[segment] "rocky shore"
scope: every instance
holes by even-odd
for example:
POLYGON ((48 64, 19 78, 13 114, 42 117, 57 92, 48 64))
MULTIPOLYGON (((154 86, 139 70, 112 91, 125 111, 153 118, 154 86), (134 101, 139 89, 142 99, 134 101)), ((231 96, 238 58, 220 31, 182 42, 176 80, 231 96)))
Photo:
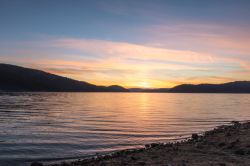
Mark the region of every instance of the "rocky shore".
MULTIPOLYGON (((131 165, 134 166, 250 166, 250 122, 238 123, 240 122, 232 122, 232 125, 226 125, 220 126, 212 130, 200 135, 194 133, 191 138, 180 142, 170 143, 154 143, 149 145, 145 145, 146 148, 126 150, 121 151, 102 156, 94 156, 96 157, 70 162, 65 162, 58 164, 53 164, 48 166, 127 166, 131 165)), ((42 163, 32 163, 31 166, 42 166, 42 163)))

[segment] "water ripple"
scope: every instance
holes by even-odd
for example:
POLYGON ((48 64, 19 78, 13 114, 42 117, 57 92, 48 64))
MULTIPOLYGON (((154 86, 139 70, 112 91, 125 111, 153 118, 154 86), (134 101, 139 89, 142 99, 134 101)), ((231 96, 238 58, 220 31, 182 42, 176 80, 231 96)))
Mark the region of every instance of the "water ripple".
POLYGON ((141 146, 147 143, 156 142, 163 142, 183 138, 195 132, 201 132, 222 124, 228 123, 233 120, 246 120, 250 119, 250 114, 249 110, 250 102, 250 95, 244 94, 240 95, 228 94, 179 94, 135 93, 0 93, 0 165, 25 165, 29 161, 43 160, 43 161, 67 159, 72 159, 76 157, 82 157, 97 153, 102 153, 110 151, 141 146))

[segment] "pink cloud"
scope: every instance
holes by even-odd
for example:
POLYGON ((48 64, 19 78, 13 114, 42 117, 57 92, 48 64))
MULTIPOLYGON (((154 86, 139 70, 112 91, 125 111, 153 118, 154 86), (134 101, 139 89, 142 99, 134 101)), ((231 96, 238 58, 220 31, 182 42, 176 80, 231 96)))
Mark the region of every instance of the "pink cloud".
MULTIPOLYGON (((0 56, 1 61, 12 63, 24 64, 24 66, 36 68, 68 77, 93 83, 102 85, 119 84, 129 87, 137 86, 138 83, 149 85, 153 87, 168 87, 174 85, 174 82, 201 82, 205 80, 209 82, 218 82, 239 78, 235 72, 234 74, 235 67, 242 68, 249 71, 249 62, 239 57, 228 57, 223 55, 207 52, 173 49, 162 47, 157 47, 152 45, 148 45, 100 40, 88 39, 60 38, 54 39, 51 39, 34 42, 27 42, 30 48, 34 48, 36 49, 28 50, 23 49, 20 51, 14 51, 15 56, 0 56), (156 71, 171 71, 175 75, 168 75, 163 72, 160 76, 153 73, 156 71), (23 54, 30 54, 35 55, 37 52, 38 56, 34 59, 23 56, 23 54), (51 48, 53 50, 68 50, 61 55, 55 51, 50 53, 51 48), (136 59, 143 63, 139 63, 128 61, 130 59, 136 59), (205 75, 203 77, 200 71, 204 71, 205 75), (93 59, 89 59, 90 56, 97 56, 93 59), (191 75, 185 71, 192 71, 191 75), (234 68, 229 69, 227 67, 233 66, 234 68), (227 75, 223 80, 222 75, 227 75), (73 53, 77 51, 77 55, 73 53), (226 71, 218 71, 221 69, 226 71)), ((248 74, 244 73, 241 73, 241 78, 244 78, 248 74)))
POLYGON ((121 42, 116 42, 100 40, 80 39, 76 39, 66 38, 64 39, 58 39, 50 42, 52 46, 82 51, 83 53, 87 54, 89 53, 98 55, 107 58, 115 59, 116 58, 136 58, 149 59, 164 60, 180 62, 193 63, 206 63, 223 62, 227 61, 234 62, 230 58, 226 58, 217 56, 207 53, 202 53, 186 50, 178 50, 165 48, 161 48, 155 47, 136 44, 121 42))
POLYGON ((192 50, 196 52, 204 52, 212 54, 220 54, 220 56, 228 56, 233 54, 237 56, 244 56, 249 55, 250 49, 250 35, 248 31, 250 27, 240 27, 236 25, 227 25, 207 24, 199 24, 195 23, 191 24, 183 23, 167 25, 155 25, 147 27, 141 30, 148 34, 146 40, 147 40, 146 44, 148 45, 162 47, 168 47, 186 49, 192 50))

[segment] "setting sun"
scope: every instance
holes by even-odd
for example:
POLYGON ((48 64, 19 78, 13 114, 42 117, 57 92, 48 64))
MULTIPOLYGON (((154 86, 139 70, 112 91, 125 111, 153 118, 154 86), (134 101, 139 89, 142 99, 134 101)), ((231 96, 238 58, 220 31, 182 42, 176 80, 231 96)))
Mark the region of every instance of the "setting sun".
POLYGON ((141 82, 140 84, 139 82, 139 87, 144 88, 150 88, 152 86, 147 82, 141 82))
POLYGON ((250 0, 73 0, 0 0, 0 162, 0 166, 122 166, 209 166, 213 165, 228 166, 249 166, 250 158, 250 54, 250 0))

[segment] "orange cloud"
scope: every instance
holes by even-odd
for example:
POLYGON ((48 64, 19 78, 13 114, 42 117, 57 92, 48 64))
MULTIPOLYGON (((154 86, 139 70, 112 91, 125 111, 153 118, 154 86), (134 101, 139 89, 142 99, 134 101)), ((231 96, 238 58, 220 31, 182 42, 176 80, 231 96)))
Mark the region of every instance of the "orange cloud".
POLYGON ((216 61, 225 60, 213 55, 205 53, 198 53, 193 51, 179 50, 170 49, 153 47, 135 44, 120 42, 115 42, 99 40, 81 39, 58 39, 50 42, 52 46, 57 47, 65 48, 75 50, 80 50, 86 54, 90 53, 107 58, 132 58, 134 57, 146 59, 155 59, 172 61, 183 62, 192 62, 207 63, 216 61))
MULTIPOLYGON (((147 87, 171 87, 179 83, 185 83, 220 82, 234 79, 238 79, 237 74, 233 71, 242 69, 249 70, 249 63, 242 59, 235 57, 228 57, 215 54, 196 51, 171 49, 167 48, 155 47, 147 45, 99 40, 63 38, 61 39, 50 39, 46 41, 26 43, 32 48, 37 48, 31 51, 29 50, 20 52, 16 51, 14 56, 6 57, 8 56, 0 57, 1 61, 17 64, 40 69, 57 74, 76 79, 81 80, 100 85, 106 85, 117 84, 129 87, 136 87, 140 86, 147 87), (24 53, 35 55, 36 51, 40 55, 35 58, 25 58, 24 53), (53 51, 50 59, 50 50, 53 49, 53 51), (62 52, 62 50, 68 50, 62 54, 58 50, 62 52), (227 76, 222 80, 223 74, 227 76)), ((241 78, 245 78, 246 74, 241 74, 241 78)))
POLYGON ((167 47, 187 49, 192 50, 196 52, 210 52, 210 54, 216 54, 222 56, 247 56, 249 59, 250 46, 250 40, 249 27, 245 27, 234 25, 222 25, 214 24, 180 23, 168 25, 169 24, 154 25, 145 28, 141 31, 148 34, 146 41, 147 45, 162 47, 167 47))

